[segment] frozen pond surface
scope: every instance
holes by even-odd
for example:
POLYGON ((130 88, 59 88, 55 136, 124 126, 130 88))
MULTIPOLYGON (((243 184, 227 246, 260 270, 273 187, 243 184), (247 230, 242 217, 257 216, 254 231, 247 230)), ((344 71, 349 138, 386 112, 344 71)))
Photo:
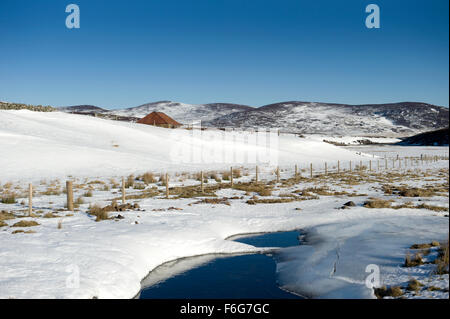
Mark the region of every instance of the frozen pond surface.
MULTIPOLYGON (((200 298, 285 298, 300 298, 300 297, 282 290, 278 287, 276 277, 276 264, 271 254, 248 254, 244 255, 207 255, 182 259, 162 265, 153 271, 149 275, 142 283, 143 289, 140 294, 140 299, 159 298, 187 298, 191 299, 200 298)), ((259 247, 289 247, 299 245, 300 232, 296 231, 290 231, 237 237, 233 240, 259 247)))

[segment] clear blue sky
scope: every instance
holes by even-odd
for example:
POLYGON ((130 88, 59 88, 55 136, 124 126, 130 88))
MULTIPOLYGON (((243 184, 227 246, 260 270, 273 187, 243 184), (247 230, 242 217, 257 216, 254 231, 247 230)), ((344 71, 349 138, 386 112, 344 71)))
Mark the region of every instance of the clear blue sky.
POLYGON ((0 100, 6 101, 59 106, 64 105, 91 104, 109 108, 130 107, 157 100, 171 100, 189 103, 232 102, 258 106, 275 102, 294 100, 348 103, 352 104, 418 101, 447 106, 449 98, 449 0, 342 0, 177 0, 28 0, 0 0, 0 100), (365 6, 371 3, 379 4, 381 12, 381 29, 365 28, 365 6), (65 6, 71 3, 79 4, 81 14, 81 29, 67 29, 65 6))

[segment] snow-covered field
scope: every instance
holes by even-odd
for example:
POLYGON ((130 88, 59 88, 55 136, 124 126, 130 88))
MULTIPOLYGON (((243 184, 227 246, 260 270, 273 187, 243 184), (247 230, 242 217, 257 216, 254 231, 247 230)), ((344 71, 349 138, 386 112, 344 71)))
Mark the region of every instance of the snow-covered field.
MULTIPOLYGON (((404 296, 412 298, 448 298, 448 275, 435 275, 433 263, 413 267, 402 267, 410 246, 435 241, 444 242, 448 237, 448 160, 426 161, 409 160, 409 166, 378 168, 372 154, 381 155, 378 146, 341 148, 322 142, 281 135, 278 140, 278 162, 281 167, 280 183, 275 182, 274 167, 260 163, 259 185, 254 185, 254 163, 231 162, 239 168, 241 177, 235 176, 233 190, 226 176, 230 163, 184 163, 172 152, 186 145, 211 151, 221 147, 210 139, 212 132, 205 131, 203 136, 190 138, 191 131, 164 129, 60 113, 36 113, 24 111, 0 111, 0 196, 15 194, 15 203, 0 203, 0 298, 131 298, 139 292, 141 280, 153 269, 162 263, 184 257, 214 253, 234 253, 258 251, 262 249, 225 239, 236 234, 302 229, 307 234, 303 245, 286 250, 277 261, 277 273, 281 287, 295 293, 316 298, 374 298, 373 290, 366 287, 367 265, 375 265, 380 269, 380 285, 403 287, 404 296), (132 180, 127 190, 127 201, 140 207, 108 213, 111 219, 98 221, 88 212, 93 205, 105 206, 120 198, 118 177, 131 174, 135 177, 147 171, 171 172, 169 200, 165 198, 165 188, 156 173, 153 181, 132 180), (74 212, 65 211, 64 183, 69 174, 74 182, 74 196, 78 204, 74 212), (349 171, 346 163, 363 161, 366 167, 369 160, 373 160, 373 170, 349 171), (27 182, 34 185, 33 216, 27 217, 27 182), (425 284, 419 292, 409 291, 405 287, 412 276, 425 284), (199 193, 199 182, 194 174, 201 169, 206 172, 205 194, 199 193), (375 199, 393 201, 385 208, 368 208, 366 203, 375 199), (36 221, 39 225, 27 227, 13 226, 21 221, 36 221), (416 198, 395 190, 421 190, 416 198), (301 177, 294 179, 294 164, 298 164, 301 177), (309 178, 309 163, 314 163, 314 177, 309 178), (356 206, 342 209, 343 203, 353 201, 356 206), (336 173, 336 160, 341 162, 341 174, 336 173), (329 163, 327 175, 323 174, 325 162, 329 163)), ((414 154, 443 155, 446 148, 382 148, 393 155, 410 156, 414 154)), ((238 139, 226 149, 236 153, 259 147, 238 139)))

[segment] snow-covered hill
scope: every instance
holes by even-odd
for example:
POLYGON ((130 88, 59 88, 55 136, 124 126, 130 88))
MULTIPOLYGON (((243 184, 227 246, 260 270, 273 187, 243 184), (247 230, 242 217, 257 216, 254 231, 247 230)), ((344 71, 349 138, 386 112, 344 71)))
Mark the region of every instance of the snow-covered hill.
POLYGON ((168 101, 160 101, 158 102, 148 103, 136 107, 117 110, 112 110, 107 113, 111 114, 124 116, 141 118, 154 111, 163 112, 179 122, 185 124, 192 124, 193 122, 204 121, 210 121, 218 117, 224 116, 230 114, 249 110, 253 109, 250 106, 224 103, 200 104, 190 104, 168 101))
POLYGON ((231 165, 252 165, 271 155, 270 164, 277 160, 280 166, 312 162, 319 164, 324 161, 349 160, 358 160, 362 158, 353 151, 349 151, 323 142, 301 138, 293 135, 271 135, 277 140, 269 145, 252 143, 252 137, 241 132, 226 132, 215 130, 201 130, 169 129, 134 123, 116 121, 81 115, 58 112, 35 112, 24 110, 17 111, 0 111, 0 165, 2 172, 0 177, 1 181, 20 179, 39 179, 48 177, 79 176, 120 176, 126 174, 149 171, 158 172, 175 172, 226 169, 231 165), (270 154, 263 158, 262 154, 270 154))
POLYGON ((385 137, 403 137, 449 126, 449 113, 448 108, 423 103, 409 102, 383 104, 355 105, 293 101, 272 104, 256 108, 244 105, 223 103, 201 104, 190 104, 168 101, 160 101, 146 104, 135 107, 108 111, 94 106, 73 106, 61 110, 71 112, 101 113, 103 117, 123 116, 131 120, 141 118, 154 111, 163 112, 182 124, 190 124, 201 121, 204 126, 217 127, 250 128, 279 128, 283 131, 307 134, 321 134, 330 136, 335 135, 385 137))
POLYGON ((428 104, 410 102, 386 104, 362 105, 350 105, 293 101, 273 104, 242 112, 226 115, 204 123, 206 126, 223 127, 262 127, 280 128, 284 131, 332 135, 369 136, 404 136, 437 128, 448 126, 449 120, 449 109, 428 104))

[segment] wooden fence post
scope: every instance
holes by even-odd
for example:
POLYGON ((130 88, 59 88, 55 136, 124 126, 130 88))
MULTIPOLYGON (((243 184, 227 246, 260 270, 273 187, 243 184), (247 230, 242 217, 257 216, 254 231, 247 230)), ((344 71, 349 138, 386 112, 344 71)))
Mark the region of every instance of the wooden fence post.
POLYGON ((385 159, 385 170, 389 169, 388 168, 388 162, 386 157, 385 159))
POLYGON ((349 161, 349 171, 352 172, 352 161, 349 161))
POLYGON ((126 200, 125 187, 125 179, 126 178, 122 177, 122 185, 121 189, 122 197, 122 202, 124 205, 126 200))
POLYGON ((298 178, 298 167, 296 163, 295 165, 295 176, 294 174, 295 178, 298 178))
POLYGON ((278 184, 280 181, 280 173, 279 166, 277 166, 276 173, 276 180, 278 184))
POLYGON ((258 165, 256 165, 255 170, 255 182, 257 185, 258 181, 258 165))
POLYGON ((338 159, 337 166, 337 171, 339 175, 340 172, 340 162, 338 159))
POLYGON ((372 162, 370 159, 369 164, 369 171, 372 171, 372 162))
POLYGON ((204 175, 202 170, 201 173, 201 193, 204 193, 204 175))
POLYGON ((230 183, 232 189, 233 187, 233 169, 234 168, 230 167, 230 183))
POLYGON ((166 198, 169 198, 169 177, 167 172, 165 175, 166 192, 166 198))
POLYGON ((310 178, 313 178, 313 165, 311 162, 310 167, 310 178))
POLYGON ((33 188, 31 182, 29 185, 29 195, 28 206, 29 204, 28 211, 28 216, 31 216, 32 214, 32 202, 33 188))
POLYGON ((360 165, 359 170, 362 171, 363 170, 362 161, 361 159, 360 161, 360 165))
POLYGON ((325 175, 327 175, 328 171, 327 166, 327 162, 325 162, 325 175))
POLYGON ((67 203, 67 207, 68 211, 72 211, 74 210, 73 199, 73 186, 72 181, 66 181, 66 185, 67 203))

